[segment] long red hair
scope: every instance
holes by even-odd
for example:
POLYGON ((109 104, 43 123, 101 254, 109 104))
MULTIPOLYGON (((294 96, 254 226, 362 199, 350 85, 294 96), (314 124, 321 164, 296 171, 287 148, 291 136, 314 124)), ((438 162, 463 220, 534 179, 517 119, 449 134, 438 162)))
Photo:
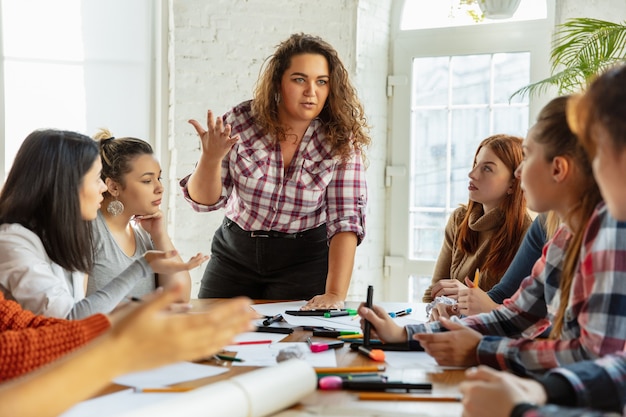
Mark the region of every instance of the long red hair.
MULTIPOLYGON (((474 166, 476 162, 476 156, 483 147, 488 147, 506 166, 510 170, 512 183, 511 193, 506 195, 498 207, 504 212, 505 220, 503 227, 498 230, 492 238, 489 253, 482 267, 482 273, 497 277, 501 277, 510 264, 526 231, 526 201, 520 186, 520 182, 514 175, 515 170, 521 162, 523 157, 522 148, 523 139, 520 137, 502 134, 497 134, 484 139, 479 145, 474 158, 474 166)), ((478 249, 479 241, 479 233, 470 229, 469 225, 471 213, 476 205, 481 204, 470 200, 467 206, 467 212, 461 224, 456 244, 466 253, 473 253, 478 249)))

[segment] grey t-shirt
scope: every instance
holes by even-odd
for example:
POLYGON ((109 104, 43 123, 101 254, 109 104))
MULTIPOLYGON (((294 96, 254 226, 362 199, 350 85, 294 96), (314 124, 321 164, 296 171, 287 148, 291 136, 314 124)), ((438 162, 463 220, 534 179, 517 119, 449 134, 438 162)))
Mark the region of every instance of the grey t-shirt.
MULTIPOLYGON (((101 289, 128 267, 135 260, 142 257, 146 251, 154 249, 150 236, 144 229, 137 225, 133 224, 136 246, 135 253, 131 256, 126 255, 115 240, 110 232, 105 220, 100 211, 98 211, 97 218, 92 222, 95 248, 95 259, 94 267, 90 273, 88 278, 87 291, 87 296, 101 289)), ((155 290, 156 286, 156 275, 152 274, 149 278, 145 278, 138 280, 130 292, 128 293, 128 297, 141 297, 155 290)))

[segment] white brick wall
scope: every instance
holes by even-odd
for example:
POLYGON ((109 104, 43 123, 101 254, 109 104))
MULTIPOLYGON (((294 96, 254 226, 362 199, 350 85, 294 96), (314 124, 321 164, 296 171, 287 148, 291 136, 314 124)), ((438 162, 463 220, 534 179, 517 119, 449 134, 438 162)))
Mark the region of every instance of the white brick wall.
MULTIPOLYGON (((382 276, 384 200, 383 174, 385 161, 387 100, 385 94, 388 56, 390 0, 183 0, 170 0, 170 110, 169 114, 171 162, 169 216, 173 240, 184 259, 199 251, 209 253, 211 237, 223 218, 223 211, 209 214, 193 212, 181 196, 177 182, 191 171, 198 157, 199 145, 194 129, 186 122, 190 118, 204 120, 207 108, 219 115, 232 106, 250 97, 262 63, 279 42, 296 32, 316 34, 328 41, 337 49, 357 88, 372 128, 373 145, 368 154, 370 165, 367 176, 369 186, 368 229, 366 240, 358 247, 349 300, 363 300, 367 284, 379 284, 382 276)), ((204 267, 192 271, 193 282, 192 297, 196 297, 204 267)))

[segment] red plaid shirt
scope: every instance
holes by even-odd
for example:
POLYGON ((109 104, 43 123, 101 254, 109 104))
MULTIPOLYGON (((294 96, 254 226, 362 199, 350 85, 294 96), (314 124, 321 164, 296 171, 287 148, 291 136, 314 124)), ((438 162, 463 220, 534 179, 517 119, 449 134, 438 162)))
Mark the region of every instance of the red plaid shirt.
POLYGON ((309 126, 286 172, 284 167, 280 146, 271 136, 263 134, 254 122, 250 107, 251 102, 247 101, 233 108, 222 117, 232 128, 231 136, 240 135, 240 139, 222 161, 222 195, 216 204, 210 206, 199 204, 190 198, 187 187, 188 176, 180 181, 184 196, 195 211, 206 212, 226 207, 225 215, 247 231, 271 230, 287 233, 294 233, 311 229, 326 223, 328 239, 338 232, 356 232, 360 243, 365 234, 365 208, 367 200, 367 193, 364 169, 360 153, 356 150, 349 161, 343 163, 332 155, 330 144, 326 141, 321 121, 316 119, 309 126))

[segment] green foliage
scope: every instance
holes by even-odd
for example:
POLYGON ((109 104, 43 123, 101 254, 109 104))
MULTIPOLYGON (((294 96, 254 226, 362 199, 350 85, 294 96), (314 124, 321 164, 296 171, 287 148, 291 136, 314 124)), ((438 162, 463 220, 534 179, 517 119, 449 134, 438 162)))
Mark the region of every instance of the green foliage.
POLYGON ((626 22, 617 23, 588 18, 573 18, 558 26, 553 43, 551 55, 551 76, 545 79, 526 86, 513 93, 510 97, 539 94, 547 91, 550 86, 555 87, 560 95, 582 91, 594 77, 615 64, 626 61, 625 51, 626 45, 626 22))

